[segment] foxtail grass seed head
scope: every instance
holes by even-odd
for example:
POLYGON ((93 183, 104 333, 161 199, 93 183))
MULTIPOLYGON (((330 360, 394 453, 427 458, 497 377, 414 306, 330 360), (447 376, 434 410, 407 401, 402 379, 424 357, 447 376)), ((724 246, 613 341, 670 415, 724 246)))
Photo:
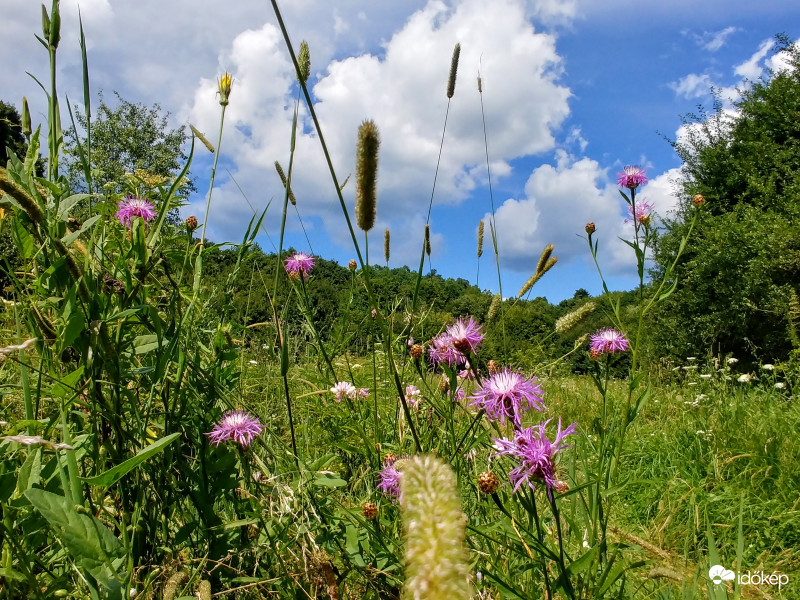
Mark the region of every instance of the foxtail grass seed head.
POLYGON ((547 273, 558 261, 558 257, 552 255, 547 261, 542 268, 541 272, 539 273, 539 277, 540 277, 547 273))
POLYGON ((488 310, 487 315, 487 321, 491 322, 496 316, 498 312, 500 304, 500 296, 501 295, 497 294, 493 296, 492 301, 488 310))
POLYGON ((596 228, 595 223, 590 221, 586 224, 585 228, 585 232, 590 236, 596 231, 596 228))
POLYGON ((30 111, 28 105, 27 98, 23 96, 22 103, 22 132, 25 137, 29 138, 32 132, 31 118, 30 111))
POLYGON ((554 249, 554 244, 548 244, 544 249, 539 258, 536 269, 536 273, 540 274, 545 272, 545 266, 552 253, 554 249))
POLYGON ((533 286, 538 280, 542 275, 539 273, 534 273, 523 285, 520 290, 518 294, 518 298, 520 298, 526 294, 533 286))
POLYGON ((706 201, 703 195, 701 194, 695 194, 693 197, 692 202, 694 206, 698 208, 702 207, 705 203, 706 201))
POLYGON ((482 93, 482 79, 480 75, 477 78, 477 83, 479 94, 482 93))
POLYGON ((310 53, 308 44, 306 41, 302 41, 300 47, 297 59, 298 63, 300 80, 304 85, 306 83, 310 74, 310 53))
POLYGON ((480 258, 483 252, 484 230, 485 225, 483 219, 479 223, 477 237, 477 257, 480 258))
POLYGON ((460 43, 457 43, 454 47, 449 74, 447 89, 447 95, 448 99, 453 97, 455 89, 458 65, 460 54, 460 43))
MULTIPOLYGON (((275 167, 285 189, 287 188, 288 182, 286 176, 282 167, 278 161, 275 161, 275 167)), ((289 186, 288 190, 289 196, 289 200, 293 206, 296 206, 297 202, 292 189, 289 186)))
POLYGON ((461 509, 461 503, 455 476, 451 468, 439 459, 432 456, 413 457, 402 469, 400 502, 404 532, 405 548, 405 597, 416 600, 435 600, 468 599, 472 596, 469 581, 469 571, 465 546, 465 527, 466 519, 461 509))
POLYGON ((492 471, 485 471, 478 476, 478 487, 482 494, 490 495, 496 492, 500 485, 500 480, 492 471))
POLYGON ((366 119, 359 128, 358 133, 356 170, 356 220, 359 228, 366 232, 370 230, 374 225, 377 213, 376 208, 377 203, 376 190, 377 185, 378 153, 380 142, 378 130, 374 122, 366 119))
POLYGON ((430 225, 426 223, 425 232, 425 251, 429 258, 431 256, 431 252, 430 229, 430 225))
POLYGON ((214 147, 206 137, 194 126, 190 123, 190 128, 195 137, 200 140, 209 151, 213 154, 215 151, 214 147))
POLYGON ((595 302, 589 301, 578 308, 564 315, 557 320, 555 326, 556 332, 563 334, 574 328, 576 326, 589 314, 595 310, 596 306, 595 302))
POLYGON ((221 106, 228 106, 233 80, 232 76, 226 71, 223 76, 219 79, 218 86, 218 92, 220 97, 219 102, 221 106))
POLYGON ((384 238, 384 255, 386 263, 388 263, 390 258, 390 229, 386 227, 384 238))

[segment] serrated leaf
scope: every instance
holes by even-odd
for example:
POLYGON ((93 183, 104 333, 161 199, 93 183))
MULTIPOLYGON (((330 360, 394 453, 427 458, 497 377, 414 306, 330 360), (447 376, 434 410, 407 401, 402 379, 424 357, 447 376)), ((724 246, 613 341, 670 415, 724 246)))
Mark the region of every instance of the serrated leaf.
POLYGON ((102 522, 89 515, 78 513, 69 499, 37 488, 26 490, 25 495, 30 502, 48 522, 76 565, 90 574, 106 591, 106 597, 110 600, 123 600, 123 588, 119 571, 125 560, 125 550, 121 543, 102 522))
POLYGON ((135 468, 140 464, 154 455, 164 450, 165 447, 180 436, 180 432, 176 432, 158 440, 152 444, 141 450, 133 457, 114 467, 96 476, 81 479, 89 484, 108 487, 119 481, 122 477, 135 468))

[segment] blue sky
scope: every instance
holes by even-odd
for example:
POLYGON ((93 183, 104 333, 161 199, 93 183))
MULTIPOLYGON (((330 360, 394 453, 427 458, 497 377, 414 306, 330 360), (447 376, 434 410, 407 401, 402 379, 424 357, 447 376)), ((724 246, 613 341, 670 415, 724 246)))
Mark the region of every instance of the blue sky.
MULTIPOLYGON (((443 275, 476 281, 476 225, 491 215, 476 76, 481 73, 504 292, 512 296, 529 276, 544 245, 552 242, 561 261, 532 291, 557 303, 581 287, 598 294, 602 285, 579 234, 588 220, 597 223, 603 265, 612 288, 631 288, 634 258, 617 237, 632 234, 614 180, 624 164, 642 164, 653 181, 640 193, 664 216, 677 202, 671 192, 681 163, 663 136, 675 138, 681 126, 680 116, 709 101, 712 85, 730 103, 739 87, 779 64, 770 45, 776 32, 800 37, 800 6, 776 0, 750 1, 660 2, 553 0, 402 0, 391 2, 296 0, 280 3, 294 45, 306 38, 311 46, 313 95, 340 179, 354 171, 356 131, 361 120, 373 118, 381 132, 378 221, 370 236, 373 260, 382 264, 383 229, 392 230, 392 266, 417 266, 447 102, 445 92, 452 48, 458 41, 462 48, 455 95, 451 103, 432 215, 433 251, 430 266, 443 275)), ((235 77, 208 226, 214 241, 239 241, 253 211, 273 200, 265 221, 268 234, 276 239, 282 195, 272 163, 288 163, 289 128, 296 89, 287 55, 268 2, 250 0, 222 3, 205 0, 141 1, 87 0, 80 3, 88 43, 92 89, 150 105, 158 101, 176 126, 190 122, 209 135, 218 129, 217 76, 227 69, 235 77)), ((345 263, 355 255, 305 110, 303 134, 298 138, 294 189, 311 248, 292 213, 287 244, 345 263)), ((5 0, 6 37, 0 69, 4 100, 18 104, 27 95, 36 120, 45 111, 43 93, 24 71, 47 77, 46 55, 34 36, 40 26, 40 6, 27 0, 5 0)), ((82 98, 75 1, 63 0, 64 24, 59 60, 59 90, 74 102, 82 98)), ((186 209, 202 220, 211 156, 200 146, 193 167, 200 192, 186 209)), ((497 292, 497 276, 488 235, 481 264, 480 286, 497 292)), ((344 192, 351 207, 355 187, 350 182, 344 192)), ((273 246, 265 234, 258 240, 268 252, 273 246)))

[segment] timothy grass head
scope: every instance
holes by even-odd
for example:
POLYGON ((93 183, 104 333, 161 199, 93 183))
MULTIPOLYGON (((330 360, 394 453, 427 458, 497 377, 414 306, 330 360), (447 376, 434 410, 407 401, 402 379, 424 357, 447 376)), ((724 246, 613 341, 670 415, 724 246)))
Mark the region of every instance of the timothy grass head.
POLYGON ((359 228, 366 232, 374 226, 377 214, 377 200, 376 189, 377 185, 378 153, 380 142, 378 128, 372 120, 366 120, 360 126, 358 132, 356 173, 356 220, 359 228))

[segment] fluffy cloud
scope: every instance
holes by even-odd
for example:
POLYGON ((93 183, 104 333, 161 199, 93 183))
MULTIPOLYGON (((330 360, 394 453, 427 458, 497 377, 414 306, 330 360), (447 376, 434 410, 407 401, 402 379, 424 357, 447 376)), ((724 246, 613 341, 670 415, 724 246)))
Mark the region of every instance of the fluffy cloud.
POLYGON ((743 78, 753 80, 757 79, 763 74, 763 66, 760 64, 765 58, 774 45, 774 41, 769 39, 762 42, 758 50, 746 61, 734 67, 734 73, 743 78))
MULTIPOLYGON (((560 62, 553 35, 537 32, 525 17, 526 5, 518 0, 499 0, 490 7, 480 0, 464 0, 450 4, 433 0, 410 17, 385 45, 381 55, 369 53, 330 62, 314 84, 315 107, 337 172, 341 180, 354 171, 356 132, 361 121, 369 117, 377 123, 381 137, 379 177, 379 217, 393 228, 403 229, 427 212, 446 111, 447 127, 444 149, 439 163, 435 201, 437 205, 458 204, 486 180, 480 101, 476 81, 480 69, 494 177, 509 173, 511 159, 551 150, 555 144, 554 132, 568 114, 569 89, 559 84, 560 62), (462 49, 455 95, 449 108, 445 92, 453 46, 460 41, 462 49)), ((240 33, 218 62, 229 66, 235 80, 226 122, 223 156, 228 155, 237 169, 236 181, 248 194, 254 191, 241 183, 256 184, 261 204, 281 192, 271 164, 278 159, 286 166, 295 91, 291 69, 277 28, 270 24, 240 33)), ((310 219, 330 214, 331 204, 337 204, 326 165, 308 115, 301 108, 293 186, 304 215, 310 219)), ((205 131, 215 131, 219 116, 214 80, 201 78, 191 103, 181 114, 205 131)), ((227 199, 224 207, 212 209, 211 222, 218 221, 213 210, 244 211, 245 201, 234 182, 221 180, 220 193, 227 199)), ((323 223, 333 239, 346 243, 349 237, 336 205, 333 219, 325 218, 323 223)), ((345 200, 352 206, 353 184, 344 188, 345 200)), ((203 204, 199 200, 191 209, 200 216, 203 204)))
POLYGON ((706 96, 714 85, 709 74, 689 74, 677 81, 670 84, 670 87, 674 90, 677 95, 688 99, 706 96))

